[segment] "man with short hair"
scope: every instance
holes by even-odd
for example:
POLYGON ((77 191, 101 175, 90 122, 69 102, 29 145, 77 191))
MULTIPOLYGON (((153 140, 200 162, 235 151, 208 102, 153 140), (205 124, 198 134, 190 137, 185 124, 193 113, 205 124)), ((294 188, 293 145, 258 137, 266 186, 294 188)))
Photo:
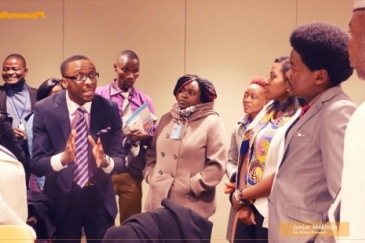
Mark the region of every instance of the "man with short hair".
POLYGON ((14 53, 7 56, 3 62, 2 77, 5 83, 4 86, 0 86, 0 112, 5 112, 9 114, 9 121, 12 125, 15 134, 26 156, 26 160, 22 162, 26 172, 26 183, 28 183, 30 164, 30 159, 29 152, 26 140, 25 126, 26 122, 25 117, 34 109, 34 105, 36 101, 36 97, 37 89, 27 86, 25 78, 28 73, 28 70, 26 66, 26 62, 23 56, 16 53, 14 53))
POLYGON ((110 174, 123 172, 125 165, 124 155, 121 143, 121 122, 116 104, 95 94, 99 74, 91 61, 86 56, 76 55, 65 60, 61 65, 62 83, 68 89, 36 102, 33 126, 33 161, 32 172, 37 176, 46 176, 44 192, 53 203, 57 242, 80 242, 82 229, 84 227, 86 238, 95 242, 101 242, 106 230, 113 225, 117 210, 112 182, 110 174))
MULTIPOLYGON (((349 239, 354 240, 365 240, 365 233, 363 225, 363 221, 365 217, 365 211, 363 210, 365 203, 365 194, 361 187, 365 182, 364 177, 365 165, 364 161, 365 155, 364 143, 363 142, 365 135, 364 123, 365 119, 365 101, 357 109, 351 118, 346 129, 344 151, 344 165, 342 177, 341 194, 340 219, 342 223, 349 222, 349 239)), ((365 81, 365 0, 354 0, 355 4, 349 25, 350 31, 350 40, 348 45, 348 49, 351 66, 356 70, 359 78, 365 81)))
POLYGON ((332 238, 317 234, 320 230, 296 229, 289 223, 296 223, 297 227, 314 224, 320 226, 328 221, 328 211, 340 190, 343 161, 343 149, 345 129, 350 118, 356 107, 350 99, 343 91, 340 84, 349 78, 353 72, 348 59, 347 45, 349 39, 347 33, 339 28, 324 22, 314 22, 297 27, 291 34, 290 41, 292 48, 290 55, 291 68, 287 74, 289 91, 290 95, 305 98, 308 103, 302 110, 302 114, 286 133, 283 159, 279 165, 269 199, 269 242, 322 242, 331 242, 332 238))
MULTIPOLYGON (((156 128, 156 124, 147 132, 142 129, 131 130, 125 134, 121 134, 126 154, 131 154, 131 142, 135 146, 139 146, 139 153, 133 153, 137 156, 134 160, 134 166, 130 162, 128 166, 129 171, 125 173, 113 175, 113 180, 115 192, 119 199, 119 205, 120 223, 123 223, 128 217, 141 212, 142 204, 142 170, 145 164, 145 146, 149 145, 156 128)), ((131 115, 134 112, 146 102, 150 111, 154 115, 155 113, 151 98, 140 90, 134 87, 135 81, 139 77, 140 63, 139 59, 135 52, 128 50, 123 50, 118 56, 113 68, 116 73, 116 77, 111 84, 96 89, 96 93, 107 99, 114 101, 118 105, 120 117, 123 121, 123 127, 126 121, 131 115)))

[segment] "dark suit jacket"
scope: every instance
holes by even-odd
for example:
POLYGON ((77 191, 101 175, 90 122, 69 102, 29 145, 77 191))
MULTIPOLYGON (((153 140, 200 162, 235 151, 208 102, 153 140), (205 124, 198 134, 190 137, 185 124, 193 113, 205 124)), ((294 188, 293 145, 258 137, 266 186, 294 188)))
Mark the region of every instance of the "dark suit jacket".
POLYGON ((9 121, 8 122, 7 114, 5 113, 0 112, 0 144, 2 145, 14 154, 18 160, 18 161, 22 163, 25 168, 26 166, 26 156, 20 144, 18 139, 16 137, 12 127, 9 121))
POLYGON ((161 204, 164 208, 157 208, 151 211, 137 214, 130 217, 120 226, 116 227, 117 226, 110 227, 105 234, 103 241, 103 243, 135 242, 142 243, 166 243, 170 242, 179 243, 209 243, 213 224, 208 220, 189 208, 176 204, 167 198, 162 200, 161 204))
MULTIPOLYGON (((4 86, 0 86, 0 111, 7 111, 6 103, 7 95, 5 91, 5 87, 4 86)), ((34 108, 35 102, 36 104, 36 99, 37 89, 33 88, 28 86, 29 96, 31 104, 31 110, 35 109, 34 108)), ((25 117, 28 114, 24 114, 25 117)))
MULTIPOLYGON (((25 158, 22 160, 20 160, 22 163, 25 169, 26 175, 26 181, 27 185, 30 175, 29 171, 30 169, 31 160, 27 143, 20 140, 20 145, 22 149, 24 152, 25 158)), ((0 112, 7 112, 7 108, 6 104, 7 96, 5 89, 5 86, 0 86, 0 112)), ((31 110, 33 110, 36 102, 37 89, 28 86, 29 96, 31 104, 31 110)), ((9 118, 10 125, 12 122, 13 118, 9 118)), ((28 115, 29 114, 24 114, 24 117, 28 115)))
MULTIPOLYGON (((50 198, 54 206, 55 218, 55 224, 59 223, 65 213, 70 200, 71 190, 74 184, 73 181, 74 164, 69 164, 68 167, 58 172, 54 171, 51 165, 51 157, 64 151, 67 140, 71 131, 69 113, 66 103, 66 91, 63 91, 38 102, 35 106, 35 113, 33 127, 33 159, 32 172, 37 176, 42 176, 46 175, 46 180, 44 190, 45 194, 50 198)), ((112 173, 120 173, 124 171, 125 165, 124 155, 121 142, 121 121, 116 104, 95 94, 91 107, 89 136, 90 134, 96 142, 96 133, 105 128, 110 127, 109 132, 101 135, 101 140, 105 154, 111 157, 114 161, 114 168, 112 173)), ((114 219, 117 213, 117 209, 111 176, 103 171, 103 169, 96 167, 96 163, 89 144, 89 173, 93 176, 96 181, 96 185, 107 210, 114 219)))

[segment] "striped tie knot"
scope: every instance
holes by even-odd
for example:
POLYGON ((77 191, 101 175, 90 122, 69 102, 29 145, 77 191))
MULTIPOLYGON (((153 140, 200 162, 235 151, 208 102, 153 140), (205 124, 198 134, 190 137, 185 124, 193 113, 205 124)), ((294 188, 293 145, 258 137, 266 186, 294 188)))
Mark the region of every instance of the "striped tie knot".
POLYGON ((130 103, 128 97, 129 99, 129 92, 121 92, 121 94, 124 98, 124 100, 122 106, 122 114, 123 122, 124 124, 126 120, 132 115, 132 111, 130 103))
POLYGON ((78 107, 77 110, 79 116, 83 116, 85 112, 85 109, 82 107, 78 107))

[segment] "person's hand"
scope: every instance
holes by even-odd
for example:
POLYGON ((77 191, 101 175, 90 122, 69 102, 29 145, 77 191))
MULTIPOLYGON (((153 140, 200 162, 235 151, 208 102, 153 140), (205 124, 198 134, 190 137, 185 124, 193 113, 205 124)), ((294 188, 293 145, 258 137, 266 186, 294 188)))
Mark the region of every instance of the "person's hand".
POLYGON ((226 183, 225 181, 225 187, 224 192, 225 194, 229 194, 232 193, 235 189, 235 184, 236 183, 227 181, 226 183))
POLYGON ((20 139, 25 140, 27 139, 26 135, 25 130, 24 130, 14 127, 13 129, 16 137, 20 139))
POLYGON ((135 128, 137 129, 132 129, 130 130, 125 134, 128 139, 134 142, 136 142, 144 140, 148 138, 149 138, 150 135, 145 131, 141 128, 135 128))
POLYGON ((75 143, 76 135, 76 130, 72 130, 70 134, 66 143, 65 151, 63 153, 61 157, 61 162, 63 166, 67 165, 69 163, 74 162, 76 163, 75 157, 76 147, 75 143))
POLYGON ((92 152, 96 162, 96 164, 98 168, 102 167, 106 167, 108 166, 101 141, 100 137, 97 138, 97 142, 95 143, 94 139, 89 135, 88 136, 88 140, 92 147, 92 152))
POLYGON ((242 204, 237 201, 239 197, 237 194, 236 190, 235 192, 233 192, 232 196, 232 200, 231 200, 233 208, 237 211, 241 208, 242 204))
POLYGON ((238 219, 242 221, 245 225, 249 226, 252 225, 256 225, 256 222, 254 213, 250 205, 242 205, 238 211, 237 212, 238 219))

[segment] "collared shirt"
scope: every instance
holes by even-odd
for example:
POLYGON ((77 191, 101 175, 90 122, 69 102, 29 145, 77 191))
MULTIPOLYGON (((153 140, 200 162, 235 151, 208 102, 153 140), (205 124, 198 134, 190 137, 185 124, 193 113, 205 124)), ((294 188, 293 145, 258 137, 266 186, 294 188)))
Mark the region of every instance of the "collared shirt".
POLYGON ((7 96, 6 103, 7 111, 12 119, 12 126, 16 128, 19 124, 23 124, 24 127, 26 123, 25 117, 31 112, 31 103, 30 96, 28 88, 28 86, 24 83, 23 87, 22 87, 15 89, 9 88, 9 86, 5 84, 6 89, 5 89, 7 96))
MULTIPOLYGON (((76 125, 78 120, 77 115, 77 110, 80 105, 74 102, 69 98, 68 92, 66 89, 66 102, 67 108, 69 112, 70 123, 71 129, 76 129, 76 125)), ((64 152, 62 152, 51 157, 51 164, 52 168, 56 171, 59 171, 67 167, 68 165, 63 166, 61 162, 61 157, 63 153, 64 152)), ((86 121, 88 128, 89 131, 90 127, 90 118, 91 106, 92 102, 87 102, 82 106, 85 110, 85 113, 84 113, 86 121)), ((110 173, 113 170, 114 166, 114 161, 111 157, 110 159, 110 163, 106 168, 102 168, 106 173, 110 173)))
POLYGON ((77 104, 70 99, 68 95, 68 91, 66 89, 66 102, 67 108, 69 112, 69 116, 71 129, 76 129, 76 125, 78 120, 77 114, 78 115, 77 109, 80 107, 83 107, 85 111, 86 112, 84 114, 87 125, 89 131, 90 127, 90 121, 91 103, 93 102, 87 102, 83 105, 81 106, 77 104))
MULTIPOLYGON (((123 106, 124 98, 121 94, 122 90, 117 86, 115 78, 114 80, 111 84, 100 87, 96 89, 95 93, 107 99, 114 101, 118 106, 120 117, 123 117, 123 106)), ((150 97, 138 89, 134 87, 133 87, 128 90, 128 91, 130 95, 128 97, 132 111, 133 112, 134 112, 141 106, 146 102, 148 106, 151 113, 155 115, 155 111, 150 97)), ((151 130, 150 134, 152 137, 157 127, 157 123, 155 123, 152 130, 151 130)))

